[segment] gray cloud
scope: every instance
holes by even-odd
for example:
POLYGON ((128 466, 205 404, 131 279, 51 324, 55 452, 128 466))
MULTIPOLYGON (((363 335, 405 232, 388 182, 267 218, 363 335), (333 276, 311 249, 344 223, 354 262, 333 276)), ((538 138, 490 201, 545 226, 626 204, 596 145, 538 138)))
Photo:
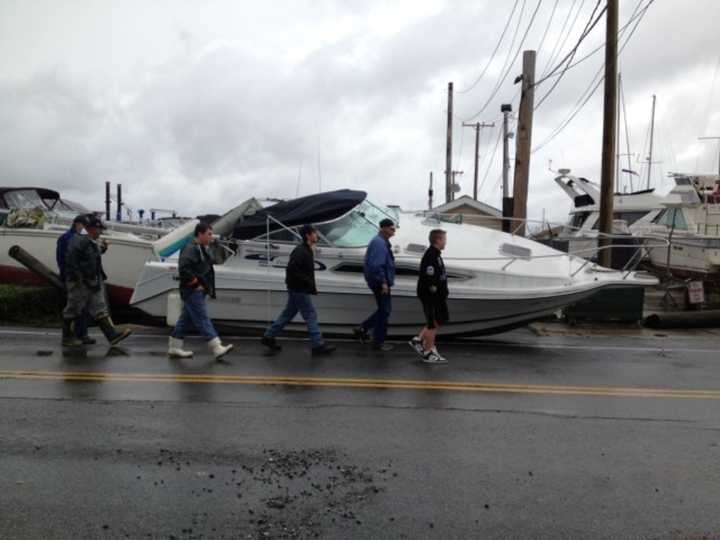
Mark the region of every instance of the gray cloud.
MULTIPOLYGON (((241 24, 258 34, 258 41, 232 37, 216 16, 217 36, 206 19, 194 23, 187 13, 178 15, 163 35, 147 37, 161 53, 138 62, 124 57, 117 73, 110 58, 104 70, 96 70, 95 63, 46 61, 22 67, 23 75, 0 73, 0 121, 6 128, 0 135, 0 170, 4 184, 45 184, 99 209, 104 180, 121 181, 131 206, 175 207, 193 212, 220 211, 249 196, 295 196, 299 167, 303 167, 299 193, 317 191, 322 173, 322 188, 362 187, 381 201, 412 207, 424 207, 429 170, 439 179, 444 168, 445 87, 449 79, 461 90, 474 78, 491 53, 511 6, 502 3, 449 3, 409 21, 397 20, 398 31, 373 31, 367 22, 380 3, 322 3, 286 9, 297 25, 287 29, 277 7, 241 24), (301 52, 293 53, 292 37, 312 35, 313 29, 329 35, 301 52), (285 49, 266 48, 275 34, 285 49), (344 24, 342 31, 332 28, 335 18, 344 24)), ((700 145, 697 159, 691 151, 702 128, 720 130, 720 116, 707 120, 708 89, 720 46, 710 13, 720 14, 717 3, 697 0, 679 10, 674 3, 656 1, 622 58, 634 150, 639 153, 648 119, 650 94, 657 92, 661 105, 658 110, 659 154, 665 166, 708 166, 716 150, 710 145, 700 145)), ((567 212, 567 202, 550 181, 548 159, 591 178, 599 176, 600 92, 553 144, 533 156, 530 212, 538 218, 543 206, 557 220, 567 212)), ((538 143, 562 119, 603 60, 600 53, 572 71, 537 113, 535 139, 538 143)), ((472 92, 456 95, 455 164, 466 171, 462 183, 469 192, 472 175, 472 131, 461 134, 460 121, 478 110, 490 92, 507 50, 502 47, 487 77, 472 92)), ((483 173, 490 168, 482 194, 493 204, 499 204, 497 156, 489 167, 498 131, 489 131, 482 140, 483 173)), ((499 120, 499 106, 517 92, 510 77, 480 120, 499 120)), ((562 0, 537 65, 544 66, 568 4, 562 0)), ((537 46, 553 4, 548 2, 541 10, 526 45, 537 46)), ((585 50, 602 41, 602 31, 597 31, 585 50)), ((147 14, 162 28, 157 9, 147 14)), ((590 2, 578 20, 585 21, 591 7, 590 2)), ((624 15, 636 4, 623 2, 624 15)), ((536 3, 528 0, 525 19, 536 3)), ((718 109, 718 98, 711 102, 711 114, 718 109)))

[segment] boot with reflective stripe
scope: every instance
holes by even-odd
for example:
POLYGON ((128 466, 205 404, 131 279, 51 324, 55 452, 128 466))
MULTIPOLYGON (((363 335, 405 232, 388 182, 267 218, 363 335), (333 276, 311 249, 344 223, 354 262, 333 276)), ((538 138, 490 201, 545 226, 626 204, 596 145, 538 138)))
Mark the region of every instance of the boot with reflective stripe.
POLYGON ((82 345, 82 341, 78 339, 75 335, 74 326, 74 319, 63 319, 62 336, 62 345, 68 347, 78 347, 82 345))
POLYGON ((173 358, 189 358, 193 356, 193 351, 188 351, 183 349, 184 343, 182 339, 172 338, 174 337, 169 337, 168 353, 168 357, 173 358))
POLYGON ((114 325, 109 315, 101 318, 97 321, 100 328, 106 338, 111 345, 116 345, 133 333, 130 329, 126 329, 118 330, 114 325))

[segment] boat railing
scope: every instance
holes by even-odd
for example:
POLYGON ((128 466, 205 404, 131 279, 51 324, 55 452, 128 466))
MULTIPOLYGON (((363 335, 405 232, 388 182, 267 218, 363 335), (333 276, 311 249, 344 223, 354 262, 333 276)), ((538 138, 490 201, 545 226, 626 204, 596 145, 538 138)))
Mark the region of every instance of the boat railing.
MULTIPOLYGON (((652 249, 669 245, 668 240, 656 237, 642 237, 625 234, 610 234, 598 232, 594 237, 588 239, 597 240, 602 237, 608 241, 634 239, 641 243, 645 240, 660 242, 661 246, 652 246, 632 244, 625 245, 619 244, 598 245, 591 247, 565 252, 560 252, 538 255, 534 255, 530 252, 519 255, 513 255, 509 254, 490 257, 445 257, 445 261, 490 262, 505 262, 501 269, 504 273, 517 260, 568 259, 568 277, 573 278, 589 264, 598 265, 591 259, 602 251, 609 249, 632 249, 637 250, 620 271, 623 272, 623 280, 627 279, 636 269, 643 258, 637 254, 644 249, 652 249), (583 260, 579 268, 573 269, 573 262, 577 262, 578 259, 583 260)), ((266 218, 266 243, 267 259, 270 260, 271 250, 274 246, 270 241, 271 224, 273 223, 290 233, 299 240, 303 240, 295 230, 268 214, 266 218)), ((523 221, 523 225, 529 223, 540 223, 549 224, 548 220, 543 221, 515 218, 492 218, 496 220, 507 220, 513 222, 523 221)), ((415 260, 415 257, 406 256, 398 254, 394 257, 399 260, 415 260)), ((320 235, 330 247, 336 247, 326 238, 320 235)), ((519 226, 513 229, 515 233, 519 230, 519 226)))

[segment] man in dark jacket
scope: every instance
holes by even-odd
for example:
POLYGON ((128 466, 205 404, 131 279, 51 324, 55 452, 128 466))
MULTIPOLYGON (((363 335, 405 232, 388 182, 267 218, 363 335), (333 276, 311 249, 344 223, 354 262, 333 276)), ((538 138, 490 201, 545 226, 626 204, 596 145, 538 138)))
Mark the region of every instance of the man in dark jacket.
POLYGON ((217 360, 221 359, 232 349, 233 345, 223 345, 213 324, 208 315, 205 300, 206 296, 216 297, 215 283, 214 262, 208 248, 213 240, 212 228, 207 223, 198 223, 195 228, 193 240, 187 243, 180 254, 179 263, 180 293, 183 307, 181 314, 169 339, 168 356, 172 358, 190 358, 194 353, 183 349, 183 339, 192 325, 202 333, 207 342, 207 346, 217 360))
POLYGON ((307 325, 312 348, 312 355, 327 355, 334 351, 335 347, 325 344, 317 320, 317 315, 311 296, 317 294, 315 278, 314 248, 318 240, 317 230, 311 225, 304 225, 301 229, 302 243, 295 248, 291 254, 286 271, 286 282, 288 293, 287 304, 283 311, 266 331, 262 339, 262 343, 273 351, 279 351, 281 348, 275 338, 290 321, 300 312, 307 325))
POLYGON ((447 304, 447 299, 449 294, 448 287, 447 275, 441 253, 445 249, 446 243, 446 232, 440 229, 431 230, 429 237, 430 246, 426 251, 421 261, 420 270, 417 286, 417 295, 421 302, 426 322, 419 335, 411 340, 410 344, 422 357, 422 362, 436 364, 447 363, 446 359, 440 355, 435 346, 435 341, 438 328, 449 321, 449 314, 447 304))
POLYGON ((366 282, 373 294, 377 305, 376 311, 358 327, 354 331, 355 335, 362 344, 370 340, 369 330, 373 328, 373 349, 383 351, 389 351, 393 349, 392 345, 385 343, 391 311, 391 289, 394 285, 395 273, 395 260, 389 240, 395 233, 395 223, 389 219, 383 219, 379 225, 379 233, 369 242, 364 261, 364 274, 366 282))
MULTIPOLYGON (((69 245, 73 237, 77 234, 82 234, 87 219, 87 215, 81 214, 74 218, 70 228, 58 238, 56 245, 56 260, 60 277, 62 283, 65 284, 66 280, 66 256, 69 245)), ((97 342, 88 336, 89 316, 85 312, 84 315, 78 318, 75 322, 74 326, 75 336, 85 345, 91 345, 97 342)))
POLYGON ((85 225, 86 235, 74 234, 71 240, 65 258, 65 268, 67 303, 63 312, 63 346, 78 346, 83 343, 75 337, 74 328, 76 321, 86 313, 95 319, 110 344, 114 346, 133 333, 128 329, 120 330, 116 329, 111 319, 105 298, 105 281, 107 277, 103 270, 101 257, 102 253, 99 240, 100 235, 105 228, 100 219, 93 215, 88 215, 85 225))

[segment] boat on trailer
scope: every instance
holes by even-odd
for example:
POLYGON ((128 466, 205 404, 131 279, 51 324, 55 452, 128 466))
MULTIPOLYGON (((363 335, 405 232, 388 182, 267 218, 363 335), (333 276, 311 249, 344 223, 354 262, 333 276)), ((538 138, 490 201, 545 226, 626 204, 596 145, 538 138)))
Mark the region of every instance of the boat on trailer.
MULTIPOLYGON (((395 220, 397 231, 392 243, 397 266, 390 334, 397 337, 415 335, 425 321, 416 293, 419 264, 432 229, 441 228, 447 230, 448 242, 444 255, 450 287, 449 305, 451 320, 443 329, 444 335, 467 336, 498 333, 550 315, 607 287, 654 286, 658 281, 650 275, 634 272, 621 272, 600 267, 581 258, 563 253, 526 238, 474 225, 442 222, 423 212, 405 212, 373 203, 363 191, 339 190, 278 203, 238 220, 225 244, 233 253, 215 270, 218 298, 207 303, 210 316, 220 324, 247 329, 263 329, 285 304, 285 270, 291 252, 299 241, 298 228, 305 223, 314 223, 321 234, 315 257, 318 294, 315 299, 320 325, 326 334, 346 335, 375 309, 374 300, 363 279, 363 261, 367 244, 377 234, 379 222, 384 218, 395 220)), ((135 288, 130 304, 156 318, 178 312, 178 268, 176 262, 147 262, 135 288)), ((303 320, 296 318, 288 328, 295 331, 304 328, 303 320)))

